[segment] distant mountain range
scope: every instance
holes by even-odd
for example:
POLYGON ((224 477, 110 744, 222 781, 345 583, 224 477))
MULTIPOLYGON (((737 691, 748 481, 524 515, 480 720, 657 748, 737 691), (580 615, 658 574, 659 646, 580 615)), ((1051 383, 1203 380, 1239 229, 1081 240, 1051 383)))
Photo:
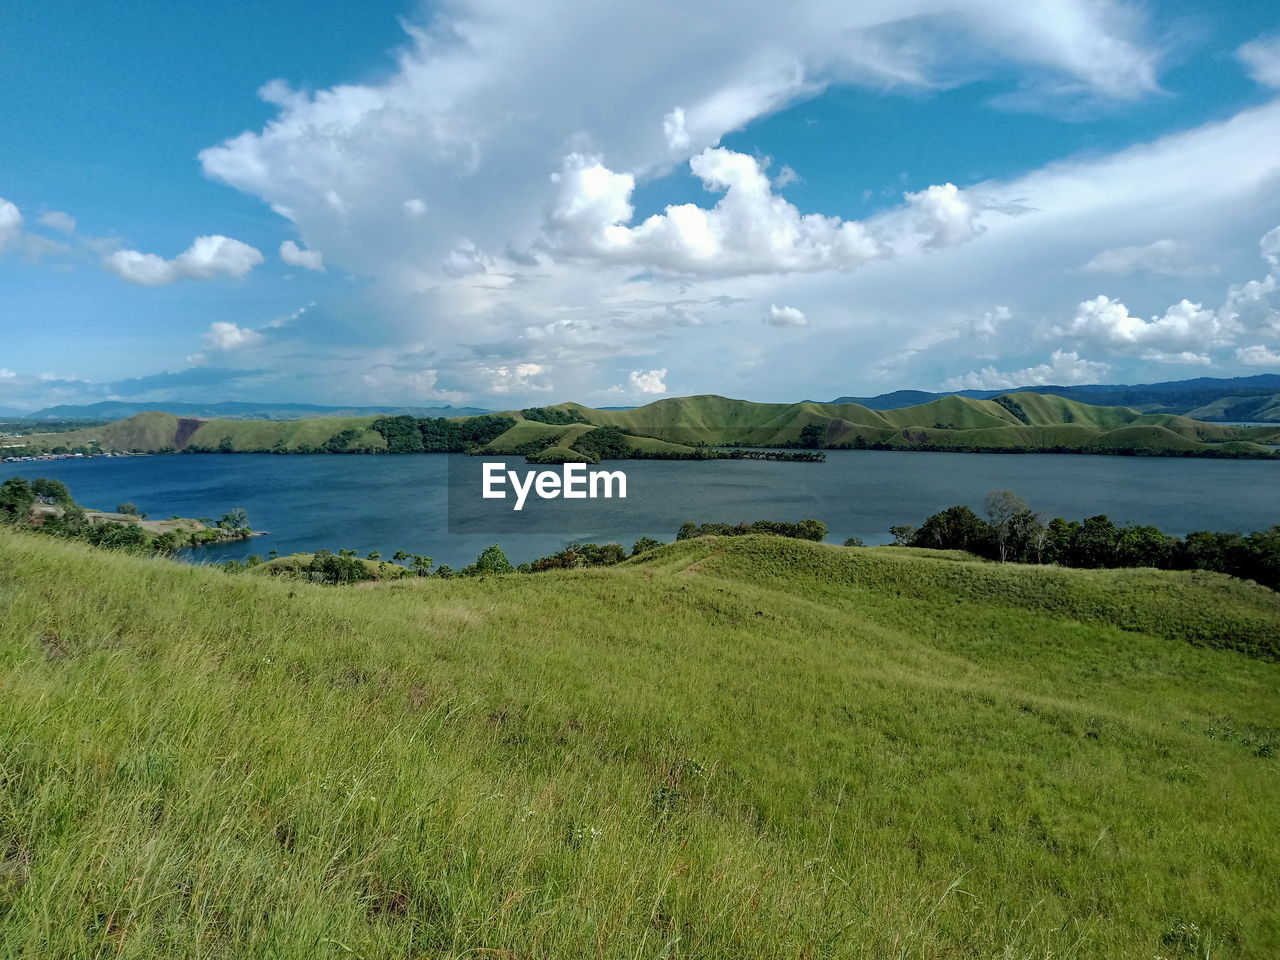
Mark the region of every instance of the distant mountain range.
POLYGON ((31 412, 0 410, 0 414, 30 420, 117 420, 160 409, 182 417, 221 419, 292 420, 313 417, 350 417, 388 415, 408 415, 418 417, 453 417, 479 415, 488 411, 479 408, 446 406, 425 407, 393 405, 379 406, 328 406, 300 403, 213 402, 207 403, 103 401, 84 405, 58 405, 31 412))
MULTIPOLYGON (((1203 378, 1132 385, 1024 386, 1001 390, 965 390, 946 392, 899 390, 871 397, 843 396, 821 404, 858 404, 872 410, 895 410, 953 396, 985 400, 1012 393, 1029 392, 1052 395, 1093 405, 1126 406, 1143 413, 1175 414, 1212 422, 1280 422, 1280 373, 1234 378, 1203 378)), ((82 405, 57 405, 30 412, 0 405, 0 416, 28 420, 117 420, 160 409, 180 417, 231 420, 294 420, 315 417, 354 417, 388 415, 407 415, 417 417, 456 417, 480 415, 491 411, 474 407, 381 405, 359 406, 330 406, 302 403, 214 402, 204 403, 105 401, 82 405)), ((633 407, 599 408, 610 411, 626 411, 633 407)))
POLYGON ((1144 413, 1174 414, 1214 422, 1256 421, 1261 422, 1280 422, 1280 374, 1262 374, 1236 378, 1205 378, 1132 385, 1027 386, 1001 390, 966 390, 938 393, 914 390, 900 390, 872 397, 842 397, 826 402, 832 404, 856 403, 874 410, 890 410, 927 403, 948 396, 989 399, 1012 393, 1026 392, 1053 395, 1094 405, 1126 406, 1144 413))

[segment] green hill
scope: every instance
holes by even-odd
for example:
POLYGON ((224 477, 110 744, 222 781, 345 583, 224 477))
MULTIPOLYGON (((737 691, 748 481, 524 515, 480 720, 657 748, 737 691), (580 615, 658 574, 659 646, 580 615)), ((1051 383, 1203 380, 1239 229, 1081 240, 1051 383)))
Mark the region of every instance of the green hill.
MULTIPOLYGON (((1066 452, 1269 457, 1280 442, 1280 427, 1234 427, 1166 414, 1141 414, 1129 408, 1095 406, 1056 396, 1023 392, 985 400, 950 396, 912 407, 878 411, 856 404, 762 404, 709 395, 666 399, 628 410, 599 410, 572 403, 529 411, 533 420, 514 410, 495 415, 515 422, 501 435, 486 434, 483 452, 558 460, 582 458, 576 444, 595 427, 614 427, 626 433, 625 447, 646 456, 693 456, 698 448, 723 445, 780 448, 806 446, 1001 452, 1066 452), (571 422, 552 424, 543 420, 555 417, 571 422)), ((313 452, 331 449, 380 452, 388 448, 377 417, 327 417, 289 421, 201 420, 147 412, 100 427, 22 438, 32 450, 89 449, 148 451, 171 449, 205 452, 313 452)), ((456 418, 451 422, 480 421, 485 418, 456 418)), ((414 432, 412 418, 403 418, 414 432)))
POLYGON ((1261 396, 1235 396, 1223 397, 1188 411, 1186 416, 1206 419, 1275 422, 1280 423, 1280 393, 1261 396))
POLYGON ((693 540, 657 550, 614 568, 331 588, 119 555, 0 529, 0 956, 17 957, 519 958, 642 957, 747 958, 1276 957, 1280 934, 1265 905, 1280 896, 1277 669, 1280 596, 1218 575, 1016 567, 915 550, 847 549, 767 537, 693 540))

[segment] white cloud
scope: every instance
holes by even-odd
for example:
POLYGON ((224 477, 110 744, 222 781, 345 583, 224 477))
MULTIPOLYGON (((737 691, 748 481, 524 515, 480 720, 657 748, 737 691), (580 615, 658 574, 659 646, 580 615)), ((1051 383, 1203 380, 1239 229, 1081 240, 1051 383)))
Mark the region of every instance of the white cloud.
POLYGON ((42 225, 69 235, 75 233, 77 224, 76 218, 62 211, 48 211, 40 216, 38 222, 42 225))
POLYGON ((253 194, 292 220, 329 261, 359 273, 399 277, 410 264, 437 263, 466 235, 484 249, 522 248, 534 239, 547 199, 543 158, 576 143, 580 153, 608 156, 617 171, 645 176, 672 160, 672 149, 694 154, 752 120, 834 84, 924 88, 954 86, 959 50, 965 77, 980 78, 1012 64, 1028 75, 1104 96, 1127 98, 1155 90, 1155 54, 1142 43, 1143 25, 1120 0, 1030 0, 1014 11, 1002 0, 875 0, 834 6, 821 0, 798 0, 785 10, 765 0, 714 0, 696 5, 590 3, 585 0, 549 0, 536 11, 513 0, 453 0, 435 9, 429 27, 408 24, 409 39, 383 80, 305 93, 277 81, 264 86, 260 95, 279 112, 261 131, 242 134, 199 154, 207 175, 253 194), (427 234, 413 229, 405 197, 429 205, 438 228, 427 234), (944 48, 931 41, 941 29, 955 40, 944 48))
POLYGON ((208 361, 210 354, 220 354, 231 353, 260 346, 264 341, 264 335, 255 329, 241 327, 233 322, 214 321, 202 336, 202 345, 205 352, 189 355, 186 359, 190 365, 199 366, 208 361))
POLYGON ((1280 36, 1261 38, 1242 45, 1237 52, 1240 59, 1244 64, 1251 77, 1260 85, 1276 88, 1280 88, 1280 36))
POLYGON ((1273 267, 1280 267, 1280 227, 1276 227, 1263 236, 1259 243, 1260 250, 1265 260, 1273 267))
POLYGON ((635 391, 645 394, 662 394, 666 392, 667 388, 664 381, 668 369, 663 368, 643 372, 636 370, 631 371, 628 378, 631 388, 635 391))
POLYGON ((763 323, 777 327, 796 327, 808 325, 808 321, 804 313, 796 307, 771 305, 764 319, 763 323))
POLYGON ((1160 360, 1182 355, 1189 348, 1199 356, 1205 348, 1229 345, 1238 328, 1233 318, 1184 300, 1168 308, 1164 315, 1145 320, 1130 315, 1125 303, 1100 295, 1078 305, 1074 318, 1055 332, 1064 336, 1117 352, 1139 353, 1149 359, 1160 360))
POLYGON ((691 139, 686 128, 686 121, 684 109, 678 106, 663 118, 663 130, 667 143, 668 149, 674 152, 687 150, 691 144, 691 139))
POLYGON ((292 240, 286 240, 280 245, 279 252, 280 258, 284 263, 317 272, 324 272, 325 268, 322 255, 319 251, 304 249, 292 240))
POLYGON ((428 209, 427 204, 421 198, 411 198, 403 202, 403 208, 406 213, 412 217, 419 217, 425 215, 428 209))
POLYGON ((908 208, 913 212, 915 222, 923 237, 922 245, 928 248, 944 248, 958 245, 976 237, 984 229, 976 222, 981 211, 953 184, 948 183, 941 185, 935 185, 917 193, 907 193, 906 198, 908 208))
POLYGON ((690 170, 710 189, 724 192, 711 210, 691 204, 674 205, 633 227, 625 225, 633 213, 630 196, 636 182, 631 175, 611 172, 597 159, 571 154, 557 178, 561 192, 551 215, 552 247, 563 252, 682 273, 732 275, 851 268, 886 254, 886 248, 859 223, 816 214, 801 215, 797 208, 774 193, 760 163, 753 157, 721 148, 710 148, 691 159, 690 170))
POLYGON ((1209 354, 1190 351, 1170 352, 1158 350, 1150 350, 1142 355, 1142 359, 1160 363, 1208 366, 1213 365, 1213 359, 1209 354))
POLYGON ((1262 365, 1280 367, 1280 351, 1273 350, 1264 345, 1258 344, 1236 349, 1236 357, 1239 362, 1248 365, 1262 365))
MULTIPOLYGON (((990 310, 993 297, 1016 308, 1018 320, 1000 324, 998 344, 961 337, 917 355, 899 376, 935 382, 940 369, 1009 368, 1044 358, 1054 343, 1033 352, 1037 317, 1071 317, 1071 306, 1100 291, 1071 270, 1097 253, 1159 238, 1193 238, 1233 280, 1240 274, 1240 237, 1276 208, 1275 177, 1280 168, 1280 106, 1266 104, 1229 120, 1110 154, 1074 157, 1016 179, 966 188, 955 197, 983 211, 1021 202, 1028 212, 1018 218, 977 215, 924 190, 898 223, 917 216, 914 249, 877 218, 859 226, 896 254, 854 274, 809 265, 857 260, 770 242, 776 186, 756 205, 767 241, 723 239, 701 259, 695 234, 668 223, 651 238, 631 219, 647 184, 715 143, 728 129, 836 83, 920 90, 998 73, 1039 90, 1054 84, 1075 99, 1099 93, 1125 98, 1154 88, 1154 58, 1127 3, 1085 0, 1006 4, 869 0, 835 7, 805 0, 784 9, 755 0, 694 6, 598 5, 554 0, 536 10, 500 0, 446 0, 430 30, 416 31, 381 80, 302 93, 277 85, 263 92, 278 108, 274 121, 202 154, 206 172, 286 212, 329 263, 373 278, 372 309, 357 333, 386 346, 419 341, 504 346, 459 354, 511 369, 520 361, 548 366, 566 397, 619 381, 602 352, 580 352, 573 367, 550 353, 552 339, 521 338, 521 332, 567 318, 590 319, 619 350, 649 351, 622 369, 666 366, 677 351, 704 372, 698 389, 782 391, 801 374, 807 383, 853 387, 840 356, 876 356, 990 310), (558 256, 564 246, 527 258, 561 186, 546 182, 556 159, 574 151, 600 180, 575 211, 600 243, 608 225, 619 226, 627 249, 600 256, 567 224, 585 263, 558 256), (775 354, 754 379, 733 380, 751 344, 727 344, 720 323, 756 324, 768 303, 803 303, 831 335, 831 350, 775 354), (713 326, 642 325, 675 299, 721 296, 749 302, 716 312, 713 326), (919 243, 974 236, 979 240, 923 260, 919 243), (485 271, 456 269, 464 240, 494 265, 485 271), (408 197, 430 207, 429 230, 405 203, 408 197), (963 62, 940 58, 938 48, 963 52, 963 62), (944 28, 946 44, 929 43, 944 28)), ((1147 313, 1183 298, 1209 303, 1200 286, 1165 292, 1149 269, 1140 286, 1106 291, 1147 313)), ((1128 374, 1146 353, 1205 355, 1208 346, 1151 344, 1107 347, 1128 374)), ((722 187, 690 221, 713 222, 731 190, 722 187)), ((856 198, 866 183, 814 184, 856 198)), ((454 357, 430 359, 455 384, 454 357)), ((1271 340, 1261 332, 1223 347, 1271 340)), ((972 169, 946 172, 963 187, 972 169)), ((1072 343, 1086 357, 1104 356, 1072 343)))
POLYGON ((132 250, 119 250, 106 256, 103 262, 107 269, 129 282, 142 285, 164 285, 183 279, 208 280, 220 275, 238 278, 245 276, 255 266, 263 262, 263 256, 258 250, 240 241, 219 235, 197 237, 189 248, 172 260, 132 250))
POLYGON ((1086 273, 1103 273, 1117 275, 1144 273, 1160 276, 1196 276, 1211 272, 1193 263, 1191 245, 1169 239, 1161 239, 1145 245, 1126 246, 1107 249, 1096 254, 1080 269, 1086 273))
POLYGON ((1107 363, 1090 361, 1082 358, 1074 351, 1054 350, 1048 363, 1013 371, 1003 372, 991 366, 946 380, 945 388, 951 390, 976 389, 980 390, 1009 389, 1025 386, 1064 386, 1103 382, 1110 372, 1110 367, 1107 363))
POLYGON ((955 336, 966 334, 977 339, 986 340, 994 337, 1000 327, 1012 319, 1012 312, 1009 307, 1002 305, 997 305, 990 311, 985 312, 980 318, 968 320, 955 329, 955 336))
POLYGON ((250 328, 243 328, 232 322, 216 321, 211 324, 209 330, 203 335, 203 343, 206 349, 222 352, 230 352, 258 345, 264 340, 262 334, 250 328))
POLYGON ((0 198, 0 252, 8 246, 15 243, 21 235, 22 216, 18 207, 10 201, 0 198))
POLYGON ((553 386, 544 379, 548 372, 546 367, 540 364, 528 362, 511 365, 505 365, 494 368, 481 368, 480 373, 486 379, 485 387, 489 393, 498 394, 545 392, 551 390, 553 386))

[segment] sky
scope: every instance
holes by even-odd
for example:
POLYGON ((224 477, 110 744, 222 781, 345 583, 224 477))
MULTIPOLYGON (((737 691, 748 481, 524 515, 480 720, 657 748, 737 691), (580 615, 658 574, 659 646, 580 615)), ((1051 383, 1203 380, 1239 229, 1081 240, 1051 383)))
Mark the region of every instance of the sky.
POLYGON ((614 407, 706 392, 761 401, 823 400, 909 388, 929 390, 1139 382, 1280 371, 1280 9, 1270 0, 1134 3, 1127 0, 832 0, 670 2, 321 0, 200 4, 11 0, 0 7, 0 409, 117 399, 146 402, 222 400, 507 408, 569 400, 614 407))

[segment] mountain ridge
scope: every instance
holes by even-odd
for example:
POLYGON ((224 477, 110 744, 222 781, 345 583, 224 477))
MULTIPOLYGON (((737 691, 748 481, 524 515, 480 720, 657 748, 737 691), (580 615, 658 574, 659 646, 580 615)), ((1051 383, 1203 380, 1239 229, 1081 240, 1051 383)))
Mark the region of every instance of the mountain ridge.
POLYGON ((1210 422, 1227 422, 1253 420, 1261 422, 1280 421, 1280 374, 1259 374, 1247 377, 1225 378, 1204 377, 1178 381, 1165 381, 1146 384, 1092 384, 1071 386, 1034 385, 998 390, 963 390, 938 392, 904 389, 869 397, 842 396, 830 401, 816 401, 828 404, 856 403, 878 411, 918 405, 951 396, 990 400, 1002 395, 1027 392, 1057 396, 1092 404, 1129 406, 1143 413, 1167 413, 1188 416, 1210 422))

